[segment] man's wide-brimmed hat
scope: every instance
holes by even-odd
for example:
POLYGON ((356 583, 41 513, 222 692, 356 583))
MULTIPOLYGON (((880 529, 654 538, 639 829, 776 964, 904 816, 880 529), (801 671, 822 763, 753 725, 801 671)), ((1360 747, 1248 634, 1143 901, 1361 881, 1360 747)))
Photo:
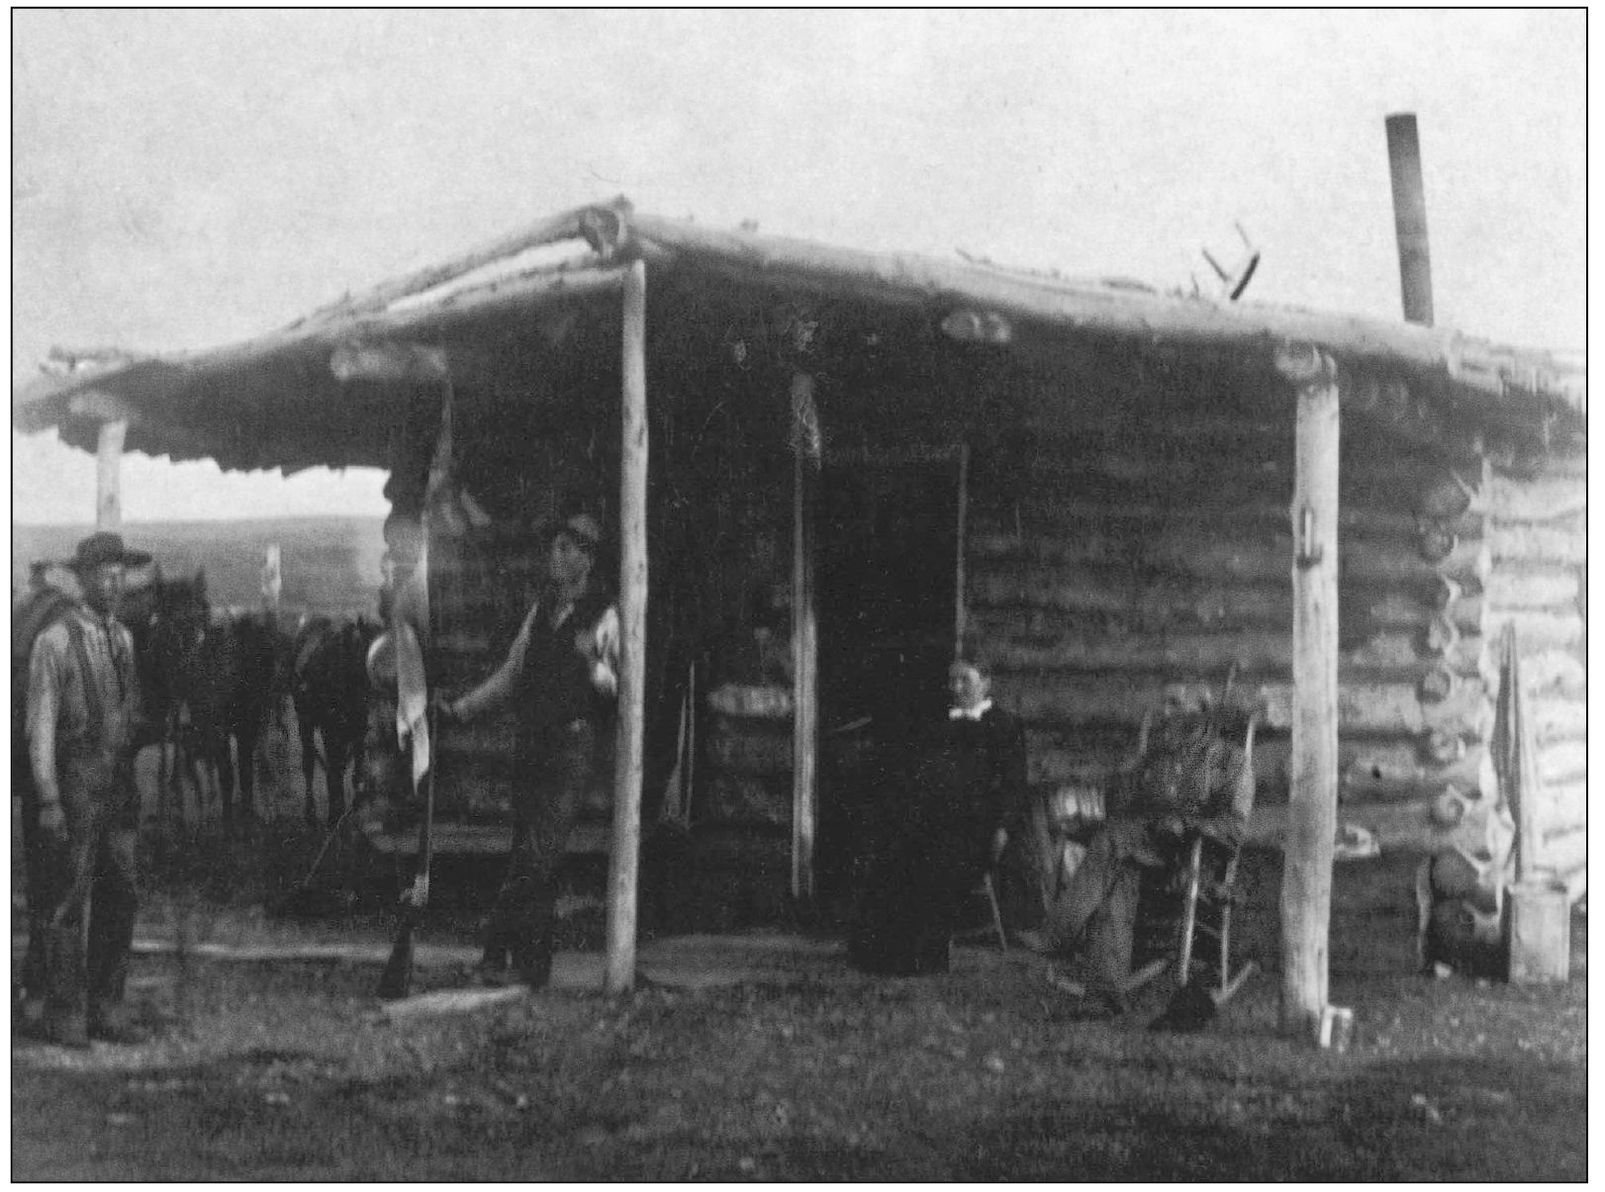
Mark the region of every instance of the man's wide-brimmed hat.
POLYGON ((120 534, 105 531, 92 534, 78 543, 74 557, 61 565, 76 571, 89 570, 102 565, 117 564, 127 567, 136 567, 149 563, 153 557, 148 553, 130 550, 126 547, 120 534))

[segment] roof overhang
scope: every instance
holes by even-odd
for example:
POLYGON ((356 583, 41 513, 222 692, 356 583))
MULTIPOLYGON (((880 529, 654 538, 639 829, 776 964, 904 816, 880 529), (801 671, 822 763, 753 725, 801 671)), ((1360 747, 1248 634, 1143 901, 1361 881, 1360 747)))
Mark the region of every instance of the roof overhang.
POLYGON ((1436 422, 1467 423, 1540 444, 1580 438, 1586 429, 1586 371, 1580 359, 1505 347, 1447 330, 1295 308, 1162 293, 1125 283, 1073 280, 909 254, 867 252, 638 214, 623 199, 559 214, 449 263, 392 280, 363 295, 345 297, 276 332, 243 343, 200 352, 83 362, 24 384, 13 393, 13 425, 27 432, 55 427, 70 444, 93 450, 98 425, 110 416, 129 419, 128 449, 183 458, 211 457, 227 468, 386 465, 384 437, 370 432, 399 398, 432 380, 408 345, 459 344, 502 333, 534 312, 600 298, 619 288, 625 263, 644 258, 652 271, 806 299, 839 300, 927 311, 946 333, 1032 354, 1079 340, 1270 359, 1286 344, 1305 344, 1328 352, 1374 394, 1408 385, 1413 403, 1439 406, 1436 422))

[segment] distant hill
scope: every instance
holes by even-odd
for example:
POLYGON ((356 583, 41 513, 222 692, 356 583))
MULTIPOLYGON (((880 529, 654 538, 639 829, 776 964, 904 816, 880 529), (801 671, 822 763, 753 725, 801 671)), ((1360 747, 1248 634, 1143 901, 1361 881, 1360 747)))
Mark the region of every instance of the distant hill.
MULTIPOLYGON (((290 617, 313 612, 340 616, 375 615, 383 549, 382 517, 318 517, 213 521, 134 523, 124 525, 123 536, 131 547, 151 552, 167 575, 189 575, 204 568, 213 606, 255 609, 261 606, 261 571, 268 545, 279 544, 282 560, 281 610, 290 617)), ((43 559, 60 561, 71 557, 77 542, 91 531, 91 526, 12 526, 12 592, 26 584, 30 562, 43 559)))

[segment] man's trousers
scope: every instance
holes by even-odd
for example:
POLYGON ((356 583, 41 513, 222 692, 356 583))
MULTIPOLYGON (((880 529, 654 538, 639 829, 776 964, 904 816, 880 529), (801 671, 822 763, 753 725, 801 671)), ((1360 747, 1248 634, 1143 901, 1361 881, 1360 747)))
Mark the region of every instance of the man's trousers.
POLYGON ((568 841, 590 787, 597 764, 598 730, 590 720, 581 720, 532 744, 530 763, 532 773, 514 813, 514 835, 507 872, 485 928, 485 964, 501 968, 510 952, 516 976, 533 987, 543 986, 549 977, 554 943, 557 879, 568 841))

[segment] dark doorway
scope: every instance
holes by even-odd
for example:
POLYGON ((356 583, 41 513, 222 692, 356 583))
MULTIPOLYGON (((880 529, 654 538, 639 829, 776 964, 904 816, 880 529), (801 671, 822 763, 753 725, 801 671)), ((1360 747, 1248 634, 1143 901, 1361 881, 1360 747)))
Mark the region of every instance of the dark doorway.
POLYGON ((954 652, 957 617, 962 462, 958 449, 922 449, 895 456, 843 461, 827 460, 820 477, 817 511, 817 586, 821 768, 816 876, 820 896, 841 894, 855 847, 897 810, 886 805, 897 788, 886 772, 919 736, 941 722, 947 705, 947 669, 954 652))

